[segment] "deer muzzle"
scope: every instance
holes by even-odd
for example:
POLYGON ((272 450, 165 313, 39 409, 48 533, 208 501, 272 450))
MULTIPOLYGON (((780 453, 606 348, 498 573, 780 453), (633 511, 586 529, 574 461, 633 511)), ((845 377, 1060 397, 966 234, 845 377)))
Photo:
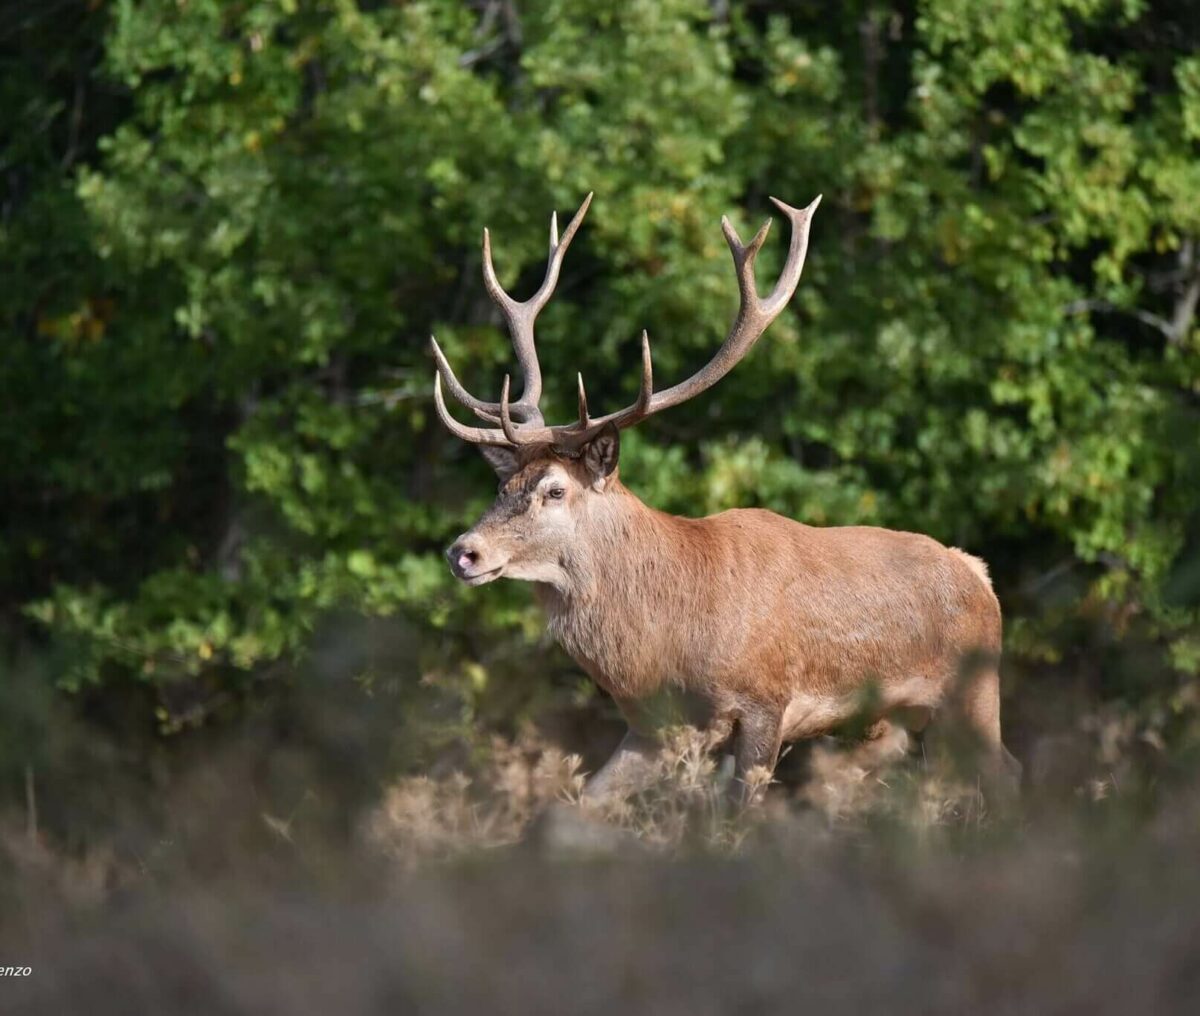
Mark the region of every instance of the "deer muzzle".
POLYGON ((490 560, 483 543, 475 533, 467 533, 457 539, 446 551, 446 556, 453 574, 459 579, 472 586, 481 585, 500 577, 504 568, 504 562, 496 563, 490 560))

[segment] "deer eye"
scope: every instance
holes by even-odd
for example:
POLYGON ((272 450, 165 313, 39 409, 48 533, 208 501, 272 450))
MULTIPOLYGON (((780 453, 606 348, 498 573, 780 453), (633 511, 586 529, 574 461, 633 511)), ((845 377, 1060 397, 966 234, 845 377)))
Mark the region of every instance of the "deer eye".
POLYGON ((555 486, 549 488, 546 492, 546 498, 550 500, 560 500, 564 497, 566 492, 564 488, 559 486, 555 486))

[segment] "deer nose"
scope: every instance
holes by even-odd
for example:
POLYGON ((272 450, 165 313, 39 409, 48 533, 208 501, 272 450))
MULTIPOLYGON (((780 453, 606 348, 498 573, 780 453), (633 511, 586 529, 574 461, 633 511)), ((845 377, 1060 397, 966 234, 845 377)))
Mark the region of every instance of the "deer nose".
POLYGON ((452 568, 458 575, 470 570, 479 559, 479 553, 465 545, 462 540, 458 540, 446 550, 446 556, 452 568))

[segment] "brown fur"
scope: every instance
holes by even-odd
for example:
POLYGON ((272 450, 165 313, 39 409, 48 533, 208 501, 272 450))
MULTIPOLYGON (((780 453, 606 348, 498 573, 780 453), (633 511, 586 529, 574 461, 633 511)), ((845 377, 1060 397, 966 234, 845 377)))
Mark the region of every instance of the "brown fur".
POLYGON ((739 778, 755 765, 774 766, 781 741, 827 733, 857 716, 892 717, 913 730, 946 706, 983 749, 993 771, 1014 766, 1000 740, 997 666, 1001 647, 1001 612, 982 560, 918 534, 867 527, 814 528, 761 509, 736 509, 701 519, 679 518, 648 507, 620 483, 613 458, 606 474, 587 453, 569 457, 544 447, 515 456, 496 504, 450 551, 476 554, 463 577, 469 580, 502 561, 498 573, 532 580, 549 617, 549 630, 587 673, 619 703, 635 732, 594 783, 598 793, 631 784, 631 766, 649 753, 645 731, 640 731, 643 704, 671 691, 700 706, 702 722, 737 728, 735 751, 739 778), (546 495, 551 486, 564 491, 558 500, 546 495))

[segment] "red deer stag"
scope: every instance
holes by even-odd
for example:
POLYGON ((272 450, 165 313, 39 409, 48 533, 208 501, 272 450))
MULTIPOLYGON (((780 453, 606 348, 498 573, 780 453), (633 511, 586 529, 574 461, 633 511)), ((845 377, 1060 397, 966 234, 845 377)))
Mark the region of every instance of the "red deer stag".
POLYGON ((1020 767, 1001 742, 998 678, 1002 615, 982 561, 923 535, 869 527, 814 528, 761 509, 735 509, 702 519, 676 517, 645 506, 618 478, 619 431, 711 388, 737 364, 791 299, 800 277, 817 200, 801 210, 771 199, 791 224, 790 248, 779 281, 768 297, 759 297, 754 276, 754 261, 767 237, 770 219, 746 245, 726 218, 721 221, 737 274, 741 302, 728 336, 708 364, 686 381, 655 392, 648 336, 641 336, 642 378, 636 402, 619 411, 593 419, 579 377, 577 422, 548 427, 539 409, 542 379, 534 338, 535 320, 554 292, 563 260, 592 199, 589 195, 560 238, 552 216, 547 271, 532 298, 519 303, 501 288, 494 271, 488 231, 483 236, 484 285, 507 321, 524 382, 520 398, 512 402, 506 375, 498 403, 478 400, 461 385, 434 338, 434 404, 445 427, 465 441, 477 444, 502 481, 496 502, 446 553, 455 576, 473 587, 504 577, 531 581, 548 615, 550 630, 575 660, 618 704, 631 728, 611 759, 587 785, 587 797, 634 792, 653 770, 657 743, 647 723, 647 703, 663 692, 679 693, 717 737, 732 736, 736 797, 749 797, 747 775, 753 767, 774 768, 782 742, 825 734, 870 710, 867 741, 893 731, 901 740, 937 711, 978 744, 985 775, 1007 791, 1020 767), (446 410, 443 386, 489 427, 464 426, 446 410))

